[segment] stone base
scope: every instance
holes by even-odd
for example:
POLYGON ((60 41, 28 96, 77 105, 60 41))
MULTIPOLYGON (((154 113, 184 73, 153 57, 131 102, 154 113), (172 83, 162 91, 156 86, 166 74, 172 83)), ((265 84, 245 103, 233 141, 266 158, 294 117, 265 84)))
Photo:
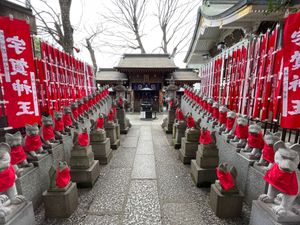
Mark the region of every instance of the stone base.
POLYGON ((120 132, 122 134, 127 134, 129 130, 129 127, 124 128, 126 129, 121 129, 120 132))
POLYGON ((211 185, 210 195, 210 199, 209 203, 216 216, 222 218, 226 218, 239 217, 241 214, 243 202, 243 197, 240 193, 236 194, 223 194, 216 188, 215 183, 211 185))
POLYGON ((184 155, 184 153, 181 148, 179 151, 179 158, 183 163, 184 164, 191 164, 191 160, 196 158, 194 157, 184 155))
POLYGON ((174 138, 173 140, 174 148, 176 149, 180 149, 181 147, 181 143, 178 143, 174 138))
POLYGON ((258 200, 254 200, 252 204, 252 208, 251 212, 250 221, 249 225, 299 225, 300 223, 300 216, 294 215, 295 216, 279 217, 274 215, 276 214, 273 213, 271 208, 266 204, 258 200))
POLYGON ((196 160, 191 160, 191 175, 193 179, 193 180, 198 187, 208 187, 213 183, 214 183, 217 178, 216 173, 216 169, 214 168, 210 168, 208 169, 199 167, 196 162, 196 160))
POLYGON ((0 225, 36 225, 35 218, 33 210, 33 207, 31 202, 26 202, 19 205, 14 205, 11 213, 9 213, 9 215, 3 218, 0 218, 0 225))
POLYGON ((78 193, 77 188, 75 183, 72 183, 68 189, 64 192, 46 191, 43 193, 43 197, 45 210, 45 217, 50 218, 67 218, 71 216, 73 212, 77 209, 78 203, 78 193))
POLYGON ((260 195, 266 193, 267 193, 268 187, 268 183, 263 179, 264 175, 262 172, 251 166, 250 165, 248 173, 246 189, 245 194, 245 200, 250 206, 253 200, 257 200, 260 195))
POLYGON ((120 145, 120 140, 118 139, 113 143, 111 143, 111 149, 116 150, 117 150, 120 145))
POLYGON ((91 167, 87 169, 71 169, 71 175, 72 181, 77 183, 77 185, 79 188, 92 187, 99 176, 100 174, 100 168, 98 160, 95 160, 91 167))
POLYGON ((112 151, 110 145, 110 139, 108 138, 106 138, 106 140, 102 142, 91 142, 92 147, 94 154, 94 159, 99 160, 99 163, 102 164, 108 164, 112 157, 112 151))
POLYGON ((169 122, 164 129, 165 133, 168 134, 172 134, 173 130, 173 123, 170 124, 169 122))
MULTIPOLYGON (((191 159, 195 159, 196 157, 196 153, 198 149, 198 141, 196 142, 192 142, 186 141, 188 140, 184 137, 182 137, 181 142, 181 150, 180 150, 183 156, 191 159)), ((187 162, 190 163, 190 160, 187 162)))

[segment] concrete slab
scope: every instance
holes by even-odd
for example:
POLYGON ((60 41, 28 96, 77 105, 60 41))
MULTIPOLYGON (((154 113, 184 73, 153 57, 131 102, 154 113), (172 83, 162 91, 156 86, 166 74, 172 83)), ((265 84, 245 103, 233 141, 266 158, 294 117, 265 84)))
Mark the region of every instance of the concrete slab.
POLYGON ((154 155, 136 155, 134 162, 132 174, 131 178, 134 179, 156 179, 155 162, 154 155))
POLYGON ((153 144, 152 140, 139 140, 137 148, 137 150, 136 154, 154 154, 153 148, 153 144))

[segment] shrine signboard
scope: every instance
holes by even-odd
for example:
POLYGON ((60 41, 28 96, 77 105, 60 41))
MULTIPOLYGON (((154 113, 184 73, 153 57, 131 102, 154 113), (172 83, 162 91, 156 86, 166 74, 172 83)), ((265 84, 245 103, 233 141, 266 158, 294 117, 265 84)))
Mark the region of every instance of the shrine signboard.
POLYGON ((5 114, 7 117, 8 125, 14 128, 24 127, 25 124, 32 124, 40 121, 40 117, 37 94, 36 92, 35 69, 33 58, 29 24, 25 21, 4 17, 0 17, 0 70, 2 89, 2 93, 5 106, 5 114))

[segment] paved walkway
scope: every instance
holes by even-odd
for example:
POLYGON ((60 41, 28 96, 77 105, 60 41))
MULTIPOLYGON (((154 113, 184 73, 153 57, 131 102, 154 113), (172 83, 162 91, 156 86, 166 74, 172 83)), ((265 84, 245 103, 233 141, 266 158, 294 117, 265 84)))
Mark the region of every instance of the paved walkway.
POLYGON ((236 225, 248 224, 249 218, 249 207, 244 207, 243 212, 243 218, 222 220, 216 217, 210 208, 208 202, 209 188, 197 188, 192 181, 189 170, 190 165, 183 165, 178 158, 178 151, 170 146, 171 136, 164 133, 160 126, 162 119, 162 114, 157 121, 140 121, 138 115, 128 115, 133 125, 128 134, 121 136, 121 147, 114 152, 112 160, 107 166, 101 166, 101 174, 93 189, 79 190, 79 206, 75 213, 68 219, 58 220, 45 220, 43 216, 44 214, 42 206, 36 213, 38 224, 77 224, 100 224, 115 225, 126 224, 143 225, 147 224, 152 225, 161 224, 180 225, 178 224, 191 225, 201 225, 238 224, 236 225))

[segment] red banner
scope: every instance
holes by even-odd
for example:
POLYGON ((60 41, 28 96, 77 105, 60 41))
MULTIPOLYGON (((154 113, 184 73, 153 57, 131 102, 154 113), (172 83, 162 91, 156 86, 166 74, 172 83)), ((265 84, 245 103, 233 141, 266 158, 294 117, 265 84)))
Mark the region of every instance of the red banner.
POLYGON ((284 49, 283 54, 284 59, 283 70, 283 83, 282 106, 282 110, 281 127, 286 128, 291 128, 291 129, 300 127, 300 10, 298 13, 290 14, 287 18, 285 22, 284 32, 283 49, 284 49))
POLYGON ((35 78, 35 70, 33 58, 29 24, 25 21, 3 17, 0 17, 0 48, 1 52, 0 57, 0 73, 2 77, 5 106, 5 110, 8 121, 8 124, 14 128, 18 128, 22 127, 26 124, 31 124, 40 121, 40 116, 37 96, 35 78))

